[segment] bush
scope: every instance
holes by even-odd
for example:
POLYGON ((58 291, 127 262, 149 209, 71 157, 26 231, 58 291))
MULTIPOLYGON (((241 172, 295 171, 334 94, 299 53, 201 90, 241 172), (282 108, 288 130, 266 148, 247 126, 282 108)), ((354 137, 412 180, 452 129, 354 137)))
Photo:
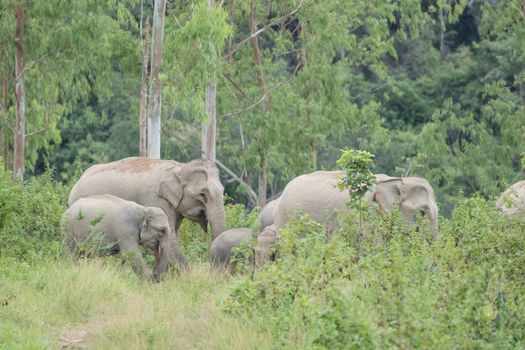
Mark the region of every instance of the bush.
POLYGON ((11 178, 11 173, 0 169, 0 216, 0 255, 28 261, 51 255, 55 255, 62 250, 62 236, 59 223, 61 216, 65 209, 67 190, 63 185, 53 182, 50 171, 43 176, 24 182, 14 182, 11 178))
POLYGON ((319 225, 305 219, 293 223, 282 232, 279 247, 280 259, 236 281, 223 305, 225 311, 266 328, 273 334, 276 348, 340 349, 403 348, 517 348, 525 346, 524 274, 525 270, 525 222, 499 216, 492 204, 477 197, 465 201, 455 210, 451 219, 442 221, 440 238, 432 242, 430 232, 416 232, 396 217, 378 218, 372 223, 373 233, 361 239, 348 239, 358 233, 357 226, 350 221, 327 242, 319 225))

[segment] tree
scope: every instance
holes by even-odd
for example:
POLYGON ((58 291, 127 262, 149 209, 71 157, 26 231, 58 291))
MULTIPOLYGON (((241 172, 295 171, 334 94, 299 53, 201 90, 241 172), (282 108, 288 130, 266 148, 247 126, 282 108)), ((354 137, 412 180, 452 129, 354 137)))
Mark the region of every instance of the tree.
POLYGON ((162 85, 160 75, 162 64, 164 45, 164 19, 166 8, 166 4, 165 0, 155 0, 152 33, 152 53, 150 79, 149 108, 147 129, 148 135, 147 157, 160 159, 160 143, 161 121, 162 93, 162 85))
POLYGON ((107 9, 107 2, 102 0, 80 1, 71 1, 65 4, 57 0, 43 2, 7 1, 2 8, 2 17, 0 23, 0 44, 3 49, 2 65, 0 69, 0 79, 3 91, 0 107, 5 140, 10 135, 15 139, 3 147, 6 164, 13 164, 15 178, 23 178, 24 168, 33 168, 40 150, 48 151, 52 143, 60 143, 60 135, 57 126, 59 119, 69 111, 76 102, 88 98, 89 91, 98 90, 101 94, 105 87, 104 75, 108 72, 110 52, 104 49, 110 39, 108 34, 114 28, 115 22, 103 12, 107 9), (78 19, 71 22, 72 13, 78 19), (6 128, 10 129, 11 133, 5 133, 6 128), (100 79, 92 80, 96 74, 100 79), (10 154, 11 147, 14 152, 10 154))

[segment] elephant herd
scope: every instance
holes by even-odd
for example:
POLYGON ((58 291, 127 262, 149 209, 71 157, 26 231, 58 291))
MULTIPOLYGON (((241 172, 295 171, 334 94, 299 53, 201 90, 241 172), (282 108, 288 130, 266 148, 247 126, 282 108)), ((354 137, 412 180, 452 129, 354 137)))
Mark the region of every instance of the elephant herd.
MULTIPOLYGON (((92 241, 98 252, 103 247, 107 253, 120 252, 128 255, 135 272, 148 279, 161 280, 169 267, 176 264, 183 269, 187 262, 179 247, 179 228, 184 217, 200 224, 204 231, 211 227, 212 243, 210 247, 210 260, 214 266, 227 264, 232 248, 253 237, 250 229, 238 228, 226 230, 223 190, 218 171, 212 162, 204 160, 195 160, 188 163, 179 163, 175 161, 133 157, 109 163, 95 165, 86 170, 72 188, 68 202, 69 206, 62 218, 62 227, 65 232, 65 243, 70 252, 78 254, 86 243, 92 241), (140 248, 141 244, 155 256, 153 271, 148 268, 140 248)), ((257 264, 272 258, 272 244, 278 240, 280 230, 297 217, 305 214, 325 227, 328 237, 339 227, 338 214, 348 208, 346 204, 350 199, 348 192, 338 190, 337 184, 343 173, 339 171, 318 171, 299 176, 289 182, 279 198, 269 202, 261 211, 257 219, 257 244, 254 250, 257 264)), ((434 237, 438 234, 438 208, 432 187, 425 179, 418 177, 392 177, 382 174, 376 174, 375 185, 364 195, 363 200, 378 207, 385 215, 397 208, 407 223, 417 226, 418 216, 427 219, 434 237)), ((525 214, 525 181, 520 181, 508 189, 496 203, 504 214, 525 214)))

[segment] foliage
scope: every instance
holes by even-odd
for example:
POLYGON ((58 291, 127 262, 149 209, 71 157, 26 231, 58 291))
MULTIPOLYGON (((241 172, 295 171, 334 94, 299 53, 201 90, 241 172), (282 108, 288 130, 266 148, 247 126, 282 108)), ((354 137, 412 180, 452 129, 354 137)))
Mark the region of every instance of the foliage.
POLYGON ((10 172, 5 172, 0 166, 0 256, 16 258, 21 261, 37 261, 47 256, 53 256, 59 254, 62 249, 62 236, 59 223, 67 196, 66 187, 53 181, 49 172, 42 176, 25 183, 16 183, 12 181, 10 172))
POLYGON ((343 170, 344 175, 338 184, 338 187, 341 191, 347 189, 351 197, 351 204, 354 206, 361 201, 362 197, 371 189, 375 181, 375 177, 369 169, 374 157, 372 154, 366 151, 354 150, 341 150, 342 153, 340 158, 336 162, 343 170))
POLYGON ((223 306, 226 312, 261 326, 265 325, 274 336, 276 348, 344 349, 351 348, 473 348, 515 348, 525 345, 523 329, 525 322, 522 299, 525 295, 522 280, 525 269, 523 232, 525 222, 500 216, 491 204, 478 197, 463 202, 454 212, 453 217, 442 224, 440 239, 431 244, 412 229, 399 223, 380 219, 378 223, 386 240, 369 237, 361 242, 367 248, 362 250, 351 241, 343 239, 340 232, 327 242, 321 229, 308 221, 297 222, 283 232, 280 244, 280 258, 251 275, 237 280, 223 306))

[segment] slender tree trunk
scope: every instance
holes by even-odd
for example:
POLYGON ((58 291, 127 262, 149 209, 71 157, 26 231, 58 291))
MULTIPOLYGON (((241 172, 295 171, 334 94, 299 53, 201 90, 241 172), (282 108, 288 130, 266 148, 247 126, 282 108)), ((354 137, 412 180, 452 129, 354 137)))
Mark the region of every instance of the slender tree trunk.
MULTIPOLYGON (((214 161, 216 160, 216 100, 217 84, 215 78, 213 78, 208 85, 206 92, 206 112, 210 123, 202 126, 201 147, 202 158, 214 161)), ((212 7, 216 6, 213 0, 208 0, 208 11, 212 10, 212 7)), ((212 42, 211 47, 212 55, 216 55, 215 49, 212 42)))
MULTIPOLYGON (((256 9, 255 4, 252 0, 251 5, 250 23, 252 36, 250 40, 251 42, 253 52, 257 78, 259 86, 264 95, 263 108, 263 114, 266 119, 268 114, 271 101, 265 85, 260 48, 258 42, 257 36, 253 34, 257 31, 256 16, 256 9)), ((263 207, 266 203, 267 175, 267 158, 266 151, 261 147, 259 151, 260 163, 259 179, 258 183, 259 187, 258 192, 258 206, 263 207)))
POLYGON ((440 30, 440 53, 442 57, 445 57, 446 52, 445 51, 446 49, 445 44, 445 40, 446 24, 445 19, 446 13, 445 11, 441 6, 439 10, 440 30))
POLYGON ((216 161, 216 81, 212 80, 207 88, 206 95, 206 112, 208 116, 210 123, 202 126, 202 146, 201 150, 203 159, 207 159, 212 161, 216 161))
POLYGON ((16 12, 16 25, 15 42, 16 46, 15 61, 15 86, 16 108, 16 118, 14 134, 14 155, 13 176, 15 180, 23 180, 24 173, 25 153, 25 89, 24 80, 25 54, 24 31, 25 27, 24 2, 25 1, 21 0, 18 5, 16 12))
POLYGON ((148 48, 149 32, 149 18, 147 18, 145 22, 142 43, 142 51, 143 55, 142 70, 141 95, 140 109, 139 126, 140 126, 139 133, 139 154, 142 158, 147 156, 147 134, 148 112, 148 76, 149 70, 148 66, 149 62, 148 48))
MULTIPOLYGON (((8 92, 8 82, 7 77, 2 77, 0 108, 0 113, 2 113, 2 119, 5 119, 0 122, 0 145, 1 151, 0 155, 2 158, 2 162, 4 171, 8 170, 8 140, 7 142, 8 135, 6 129, 11 126, 7 125, 8 119, 7 108, 8 92)), ((2 56, 3 60, 6 57, 2 56)))
POLYGON ((259 189, 258 200, 258 204, 262 209, 266 203, 266 199, 267 177, 267 160, 265 152, 261 152, 260 155, 261 158, 260 163, 260 167, 261 169, 259 173, 259 179, 258 183, 259 189))
POLYGON ((149 106, 147 132, 148 137, 147 144, 147 157, 160 159, 160 142, 161 120, 162 92, 162 86, 159 75, 161 70, 163 55, 163 44, 164 20, 166 5, 165 0, 155 0, 154 11, 152 34, 152 51, 149 100, 149 106))

